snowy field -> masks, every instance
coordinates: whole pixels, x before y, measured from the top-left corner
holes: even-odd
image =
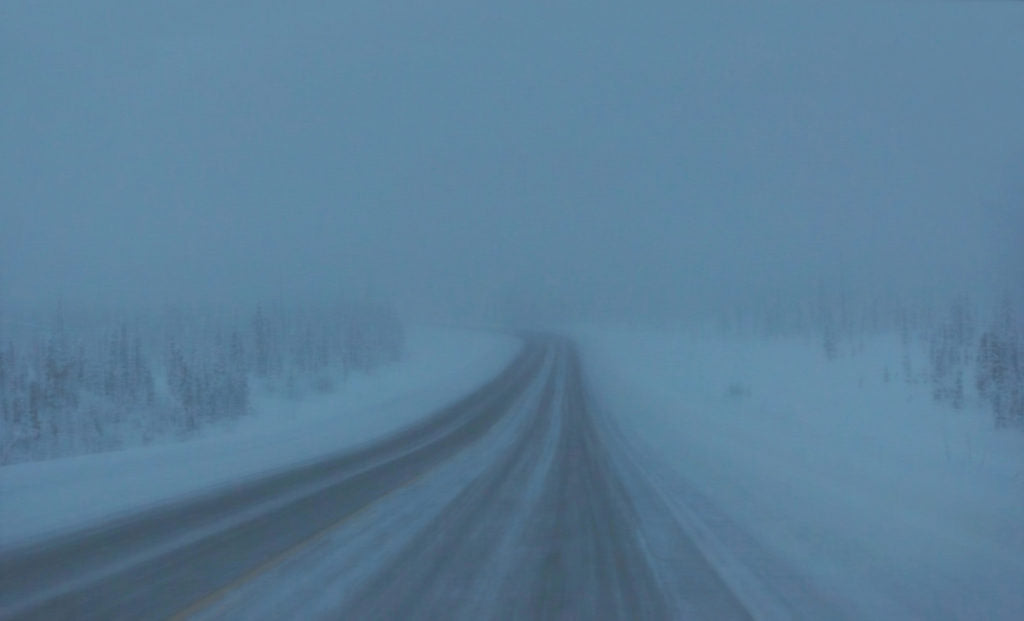
[[[909,384],[898,377],[899,339],[867,341],[860,352],[827,362],[818,341],[788,340],[739,341],[661,332],[615,331],[583,330],[582,353],[596,400],[619,421],[624,438],[637,447],[649,471],[657,476],[674,509],[706,553],[753,608],[769,618],[832,618],[836,612],[858,618],[1024,619],[1024,433],[994,430],[990,413],[933,403],[928,384]]]
[[[365,443],[412,422],[458,399],[497,374],[519,349],[519,340],[501,335],[443,329],[410,330],[404,360],[370,375],[353,375],[344,381],[336,392],[299,401],[265,395],[253,398],[254,413],[228,428],[213,429],[196,440],[56,460],[11,465],[0,468],[0,549],[152,506],[289,467]]]

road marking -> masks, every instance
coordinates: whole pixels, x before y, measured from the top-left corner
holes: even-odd
[[[353,512],[332,523],[310,536],[255,567],[226,585],[204,596],[169,618],[169,621],[183,621],[211,606],[232,591],[251,581],[281,564],[312,544],[324,538],[332,531],[365,512],[396,492],[409,486],[433,471],[441,464],[439,463],[416,475],[396,486],[386,493]]]
[[[325,538],[330,532],[355,518],[399,491],[408,487],[447,463],[448,459],[444,459],[396,486],[379,497],[353,512],[348,514],[255,567],[229,583],[195,601],[187,607],[169,617],[169,621],[183,621],[203,611],[222,599],[230,592],[250,582],[281,564],[312,544]],[[514,406],[526,391],[527,386],[533,384],[532,380],[523,387],[518,396],[507,406],[506,411]],[[538,378],[548,359],[547,354],[538,366],[533,379]],[[471,444],[481,440],[478,436]]]

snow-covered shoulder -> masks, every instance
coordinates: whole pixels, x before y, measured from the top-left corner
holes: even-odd
[[[899,376],[899,338],[866,340],[859,352],[828,361],[817,343],[800,339],[742,340],[662,332],[580,330],[581,350],[594,400],[610,413],[639,452],[654,456],[676,477],[667,490],[709,556],[740,583],[736,588],[755,598],[768,592],[798,617],[817,618],[815,606],[823,602],[854,618],[957,618],[1024,619],[1024,437],[1016,430],[996,430],[988,413],[933,402],[928,385],[909,383]]]
[[[271,395],[256,395],[252,415],[239,419],[231,428],[213,429],[195,440],[39,462],[0,466],[0,549],[32,541],[250,478],[257,477],[364,444],[418,420],[457,400],[499,373],[522,347],[514,337],[481,332],[425,328],[410,330],[403,361],[367,375],[352,374],[331,393],[307,397],[299,401]]]

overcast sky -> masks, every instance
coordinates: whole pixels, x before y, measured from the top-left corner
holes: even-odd
[[[151,302],[314,296],[341,288],[392,298],[408,313],[472,317],[520,296],[539,304],[645,313],[772,291],[795,292],[838,277],[859,287],[967,290],[1024,281],[1024,4],[823,3],[541,2],[61,2],[8,0],[0,10],[0,296],[17,301],[64,300]]]

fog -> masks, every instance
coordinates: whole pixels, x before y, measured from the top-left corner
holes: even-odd
[[[1019,170],[1024,158],[1024,6],[903,3],[847,6],[630,3],[329,2],[269,3],[32,2],[5,2],[0,27],[0,296],[20,304],[66,300],[132,305],[366,294],[392,301],[406,317],[487,322],[524,306],[563,319],[665,317],[766,295],[799,296],[829,282],[866,292],[924,295],[996,290],[1024,283],[1024,187]]]

